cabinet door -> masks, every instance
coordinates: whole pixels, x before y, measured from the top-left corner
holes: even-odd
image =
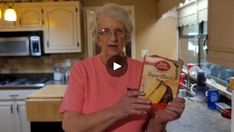
[[[20,6],[18,12],[19,10],[19,24],[21,28],[33,28],[42,27],[43,25],[43,10],[42,8],[38,6],[39,7],[35,6]]]
[[[13,103],[11,102],[1,102],[0,100],[0,131],[3,132],[15,132],[14,116],[14,112]]]
[[[30,126],[30,122],[27,121],[26,110],[25,102],[21,101],[23,102],[19,101],[21,102],[18,101],[16,104],[16,113],[17,123],[16,121],[17,126],[16,129],[17,127],[17,132],[30,132],[31,130]]]
[[[72,5],[61,4],[59,7],[58,5],[46,7],[44,10],[45,20],[45,48],[45,52],[48,53],[61,53],[76,52],[80,52],[81,50],[80,41],[80,37],[79,28],[80,30],[79,21],[80,17],[79,16],[79,7],[77,2],[76,4]]]
[[[221,65],[234,68],[234,59],[233,61],[234,55],[234,14],[233,16],[234,8],[234,1],[232,0],[226,0],[225,2],[218,0],[209,0],[208,17],[208,61]]]

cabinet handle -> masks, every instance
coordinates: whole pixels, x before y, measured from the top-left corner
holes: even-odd
[[[16,108],[17,113],[19,114],[19,105],[17,105]]]
[[[16,94],[15,94],[8,95],[12,98],[15,99],[19,96]]]
[[[79,43],[77,43],[77,47],[79,47]]]
[[[10,108],[11,114],[13,114],[13,105],[11,105]]]
[[[49,48],[49,41],[47,39],[47,48]]]

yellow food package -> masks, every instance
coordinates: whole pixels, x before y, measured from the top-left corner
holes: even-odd
[[[165,109],[167,105],[168,102],[173,100],[174,97],[177,96],[178,91],[179,87],[179,81],[180,75],[182,70],[183,62],[182,60],[173,60],[155,55],[146,55],[144,58],[144,64],[142,72],[142,76],[141,80],[140,87],[144,92],[145,93],[144,98],[150,100],[152,104],[152,108],[155,109]]]

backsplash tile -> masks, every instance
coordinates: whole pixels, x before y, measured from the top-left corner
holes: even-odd
[[[0,57],[0,73],[52,73],[54,69],[55,65],[56,66],[62,67],[63,63],[68,59],[70,60],[72,64],[84,58],[84,56],[83,54],[73,53],[71,54],[55,54],[47,55],[39,57]]]

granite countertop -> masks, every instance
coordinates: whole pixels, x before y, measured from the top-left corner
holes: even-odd
[[[186,106],[183,114],[182,115],[180,119],[173,121],[168,123],[167,127],[167,131],[170,132],[230,132],[231,130],[231,120],[223,117],[221,115],[218,111],[213,110],[209,110],[206,103],[192,101],[190,100],[186,100]]]

